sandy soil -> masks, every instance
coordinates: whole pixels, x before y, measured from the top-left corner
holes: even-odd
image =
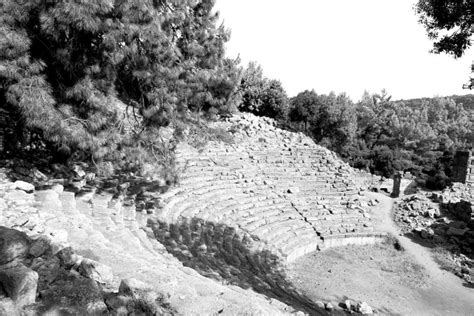
[[[370,198],[376,198],[381,202],[372,209],[372,215],[379,229],[391,233],[397,237],[404,251],[397,251],[391,243],[368,246],[354,246],[329,249],[325,251],[309,254],[299,259],[289,266],[288,278],[301,290],[314,300],[320,300],[341,302],[348,298],[355,300],[365,301],[371,306],[375,308],[379,314],[420,315],[474,315],[474,289],[463,286],[462,281],[449,273],[440,269],[431,256],[429,250],[413,242],[407,238],[399,235],[398,229],[391,219],[390,213],[393,205],[393,200],[381,194],[373,193],[368,193]]]

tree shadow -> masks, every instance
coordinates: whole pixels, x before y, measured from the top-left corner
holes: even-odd
[[[265,248],[263,243],[259,241],[257,237],[248,234],[235,227],[228,226],[222,223],[216,223],[197,218],[181,219],[178,223],[170,224],[156,220],[148,221],[153,230],[156,238],[166,247],[168,251],[181,261],[186,266],[192,268],[204,276],[247,289],[251,288],[255,291],[283,302],[298,310],[302,310],[312,315],[337,315],[345,313],[339,311],[329,312],[318,306],[296,288],[287,280],[284,267],[279,256],[273,252]]]

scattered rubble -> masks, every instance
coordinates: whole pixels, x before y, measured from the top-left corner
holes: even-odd
[[[140,314],[153,315],[173,312],[162,296],[147,290],[151,287],[143,282],[123,280],[117,294],[106,287],[111,285],[114,277],[110,268],[105,265],[78,255],[69,246],[56,252],[55,241],[47,236],[39,235],[32,239],[22,232],[4,227],[0,227],[0,290],[0,315],[12,315],[21,314],[27,310],[36,314],[51,313],[62,313],[82,315],[89,314],[101,314],[120,311],[126,314]],[[117,304],[110,305],[111,297],[126,297],[126,304],[117,308]]]
[[[467,187],[456,183],[453,187],[447,189],[442,192],[438,192],[414,195],[403,198],[398,202],[393,215],[402,232],[434,247],[437,256],[444,256],[437,261],[450,262],[449,264],[443,263],[442,266],[446,269],[451,270],[467,282],[474,283],[474,226],[471,218],[472,208],[472,196]]]

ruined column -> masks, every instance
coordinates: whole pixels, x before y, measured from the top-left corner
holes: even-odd
[[[399,197],[400,193],[400,189],[402,176],[402,172],[396,172],[393,177],[393,187],[391,197],[395,198]]]
[[[466,181],[474,181],[474,178],[471,177],[474,173],[474,167],[472,164],[472,157],[470,151],[457,151],[454,157],[453,166],[453,182],[457,182],[466,183]]]

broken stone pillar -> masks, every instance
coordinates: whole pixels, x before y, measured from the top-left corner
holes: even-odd
[[[473,174],[474,176],[474,171],[473,169],[471,151],[457,151],[454,157],[453,166],[453,174],[452,178],[453,182],[457,182],[466,183],[467,180],[474,181]]]
[[[472,189],[473,186],[474,188],[474,157],[473,152],[471,152],[468,161],[466,175],[466,184],[470,185]]]
[[[391,196],[394,198],[395,198],[399,197],[400,193],[400,189],[402,176],[402,172],[396,172],[393,177],[393,187]]]

